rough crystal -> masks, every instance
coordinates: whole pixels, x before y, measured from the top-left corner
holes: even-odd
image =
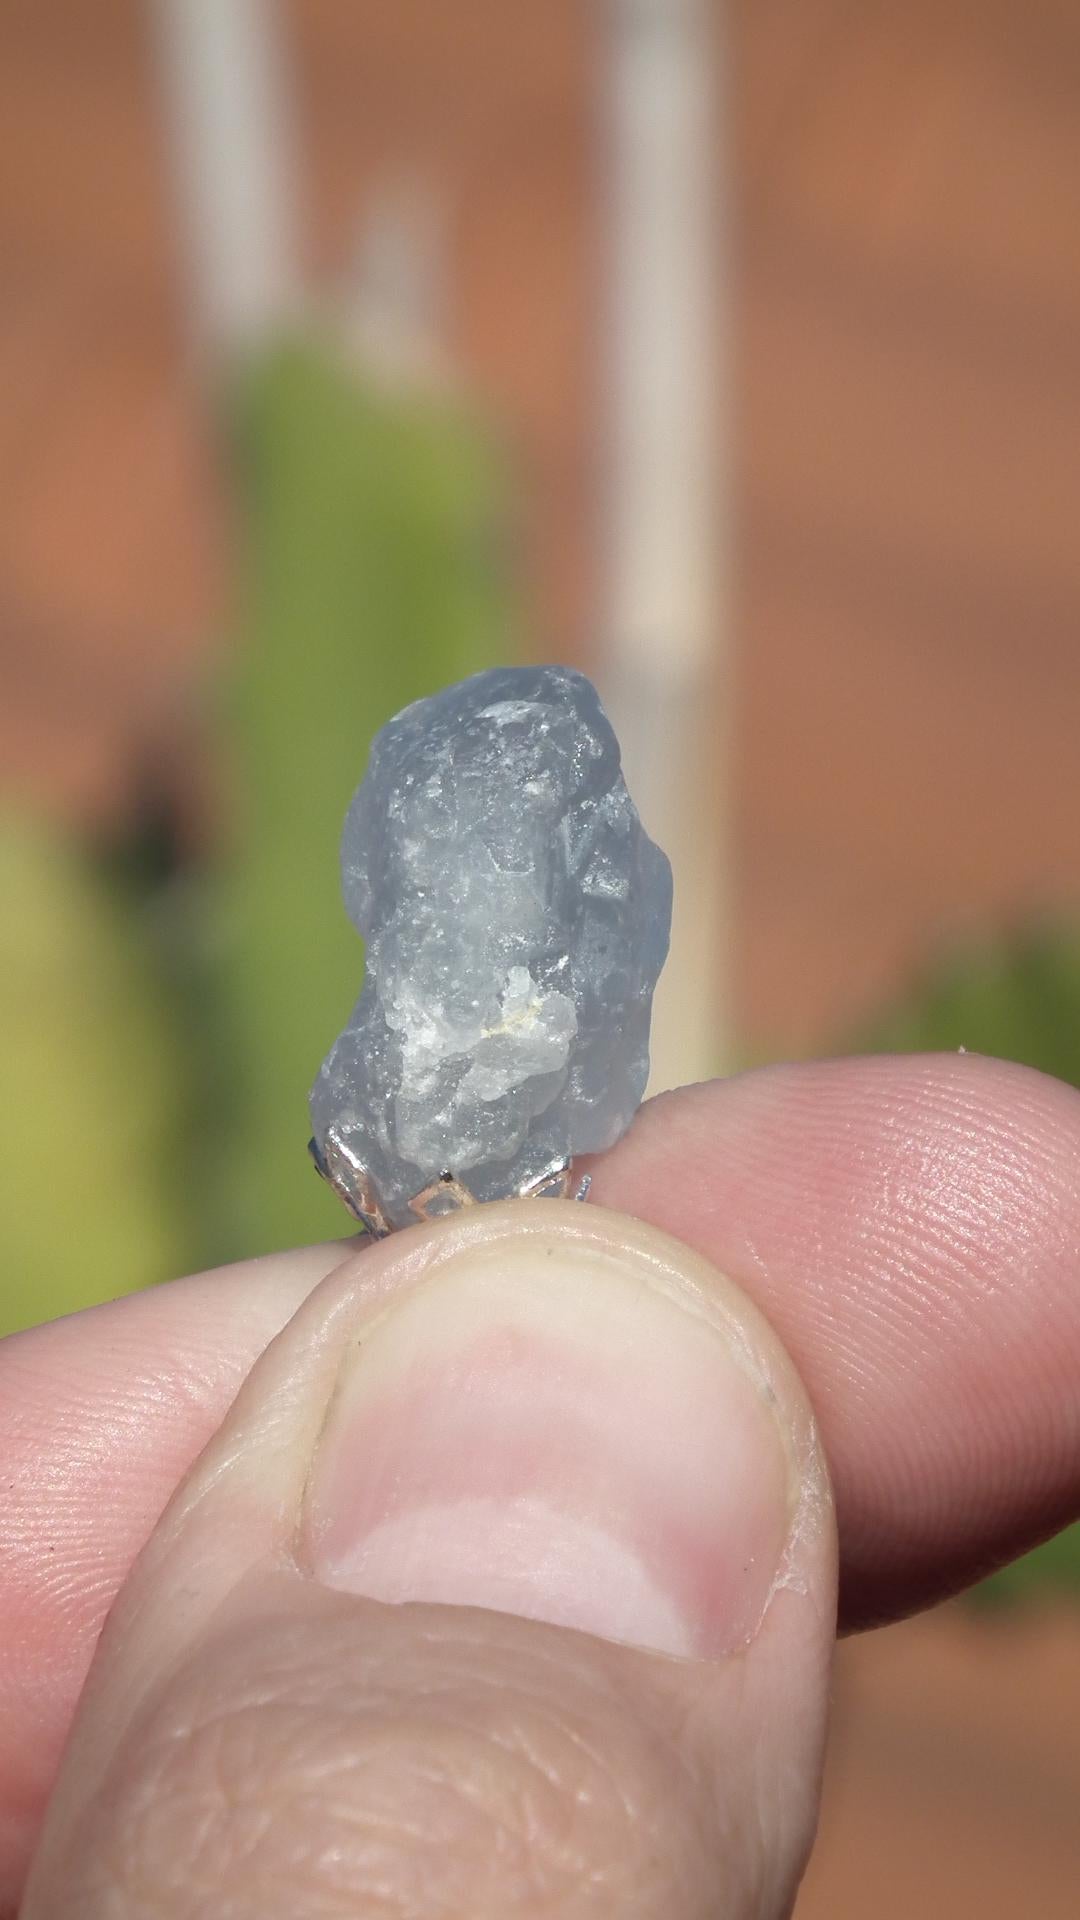
[[[405,709],[380,730],[347,817],[342,842],[343,891],[349,915],[366,942],[366,972],[360,996],[310,1095],[315,1140],[324,1157],[361,1164],[390,1225],[410,1223],[409,1199],[448,1169],[478,1200],[508,1195],[572,1155],[608,1147],[625,1131],[641,1099],[647,1077],[652,992],[667,953],[671,912],[669,861],[644,832],[623,780],[616,738],[590,681],[565,667],[538,667],[486,672]]]

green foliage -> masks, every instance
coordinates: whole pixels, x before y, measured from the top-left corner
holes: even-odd
[[[517,633],[497,534],[506,481],[476,420],[451,400],[377,386],[327,345],[288,343],[249,365],[230,395],[236,493],[246,587],[244,629],[219,683],[213,720],[224,842],[209,867],[179,871],[166,820],[153,815],[106,857],[25,821],[0,825],[0,1044],[3,1060],[0,1333],[204,1264],[349,1231],[348,1218],[308,1165],[307,1087],[359,988],[363,953],[341,905],[336,851],[341,824],[375,730],[398,708],[450,681],[514,655]]]
[[[907,997],[858,1038],[856,1051],[955,1051],[961,1048],[1027,1064],[1080,1087],[1080,928],[1044,923],[1026,927],[1007,939],[956,952],[918,983]]]
[[[1030,1065],[1080,1087],[1080,927],[1045,923],[1028,927],[990,946],[954,953],[868,1031],[858,1037],[855,1051],[955,1051],[960,1048]],[[1056,1590],[1080,1594],[1080,1527],[1072,1527],[985,1581],[976,1592],[976,1601],[989,1607]]]
[[[513,655],[517,636],[497,541],[503,478],[477,422],[449,400],[381,387],[322,347],[290,343],[251,369],[235,401],[234,432],[247,579],[246,627],[226,692],[221,732],[231,834],[213,885],[203,1030],[210,1040],[205,1123],[208,1258],[232,1257],[343,1232],[348,1218],[307,1164],[307,1089],[359,989],[363,950],[342,908],[336,852],[344,814],[375,730],[401,706],[439,687]]]
[[[43,823],[8,816],[0,825],[0,1050],[5,1088],[0,1110],[0,1250],[0,1334],[121,1294],[186,1269],[192,1249],[183,1202],[185,1071],[169,995],[160,976],[151,928],[133,912],[128,896],[87,847]]]

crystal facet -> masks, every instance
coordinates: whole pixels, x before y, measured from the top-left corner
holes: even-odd
[[[607,1148],[626,1130],[645,1089],[652,993],[669,945],[672,882],[668,859],[644,832],[623,780],[617,741],[589,680],[564,667],[488,671],[407,708],[380,730],[347,817],[342,842],[343,893],[350,917],[367,943],[363,991],[311,1090],[314,1139],[325,1166],[366,1172],[366,1207],[395,1227],[415,1220],[408,1202],[448,1171],[478,1201],[514,1194],[580,1153]]]

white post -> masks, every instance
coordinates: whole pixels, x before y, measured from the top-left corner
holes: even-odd
[[[610,410],[604,684],[632,789],[648,829],[671,856],[676,882],[672,948],[655,1004],[652,1090],[719,1071],[730,1056],[724,884],[728,860],[725,777],[727,760],[720,591],[725,571],[722,473],[718,462],[720,381],[725,349],[719,302],[719,106],[714,54],[716,8],[705,0],[611,0],[609,213],[611,229],[611,296],[601,343]]]
[[[168,121],[198,334],[213,350],[243,347],[281,319],[296,294],[293,191],[293,153],[279,9],[274,0],[153,0]]]
[[[445,341],[446,232],[435,193],[417,178],[386,179],[369,195],[359,230],[345,304],[347,336],[362,364],[386,381],[412,389],[444,386],[449,377]]]

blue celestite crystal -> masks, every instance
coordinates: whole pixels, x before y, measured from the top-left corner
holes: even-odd
[[[363,991],[311,1090],[315,1142],[325,1167],[365,1169],[371,1197],[390,1226],[412,1222],[408,1201],[448,1169],[478,1201],[512,1194],[574,1155],[609,1147],[628,1126],[646,1087],[652,994],[669,942],[672,885],[669,861],[644,832],[621,773],[618,743],[590,681],[564,667],[488,671],[407,708],[380,730],[347,817],[342,840],[343,893],[350,917],[367,943]]]

